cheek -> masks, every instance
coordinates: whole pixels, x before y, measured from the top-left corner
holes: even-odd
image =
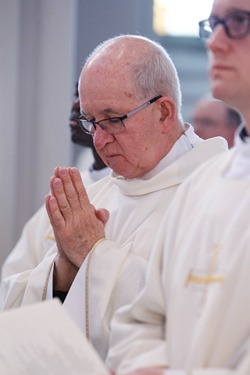
[[[100,146],[99,148],[100,142],[96,134],[93,136],[93,140],[94,148],[95,146],[96,150],[99,150]]]

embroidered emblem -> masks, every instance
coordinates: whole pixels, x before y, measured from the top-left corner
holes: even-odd
[[[219,283],[224,281],[225,280],[225,276],[216,272],[220,247],[220,245],[218,244],[214,244],[213,246],[213,250],[211,260],[208,268],[208,272],[207,275],[200,275],[194,274],[190,272],[187,278],[185,285],[186,287],[190,283],[204,284],[204,285],[212,283]]]

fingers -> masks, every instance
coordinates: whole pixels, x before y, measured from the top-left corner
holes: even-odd
[[[51,189],[52,195],[56,197],[59,207],[66,220],[71,215],[71,211],[76,212],[80,210],[90,206],[90,203],[79,172],[76,168],[68,168],[56,167],[54,173],[55,173],[50,182]]]
[[[60,255],[64,256],[73,264],[77,267],[80,267],[82,263],[95,243],[101,238],[105,238],[105,232],[104,227],[109,218],[109,214],[107,210],[102,209],[98,210],[90,203],[79,172],[76,168],[56,168],[50,182],[51,186],[51,195],[46,197],[46,206],[54,232],[59,250]]]
[[[64,226],[64,219],[59,209],[56,198],[54,196],[48,195],[45,198],[45,203],[47,211],[52,227],[53,227],[54,235],[56,239],[58,249],[59,253],[63,253],[62,248],[59,237],[58,236],[57,229],[61,230]]]
[[[45,198],[45,203],[48,215],[51,223],[53,227],[61,228],[64,224],[64,219],[59,208],[57,201],[55,197],[50,195],[47,195]]]
[[[77,192],[79,200],[81,203],[82,209],[86,204],[90,204],[90,202],[84,186],[80,173],[77,168],[69,168],[69,173],[72,179],[72,181]]]
[[[62,181],[61,178],[54,176],[53,176],[50,181],[52,195],[55,197],[59,208],[64,217],[67,218],[70,214],[71,209],[67,195],[65,193],[65,189]]]
[[[69,208],[69,206],[73,209],[77,209],[79,206],[78,193],[74,185],[70,175],[69,168],[60,168],[59,171],[59,178],[61,182],[62,186],[62,191],[60,191],[61,194],[58,195],[59,200],[60,199],[59,203],[62,210]],[[67,207],[62,205],[64,205],[65,202],[67,205]],[[59,189],[58,192],[59,193]]]

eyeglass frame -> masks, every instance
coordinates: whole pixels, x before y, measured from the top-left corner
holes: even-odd
[[[138,107],[124,115],[119,117],[119,116],[107,118],[104,119],[99,121],[93,121],[89,120],[82,115],[79,117],[75,119],[80,128],[86,133],[92,135],[92,137],[95,133],[96,131],[96,125],[99,125],[101,129],[109,133],[110,134],[118,134],[122,132],[126,129],[126,127],[123,121],[128,118],[132,116],[146,108],[150,105],[155,102],[160,98],[162,97],[162,95],[158,95],[144,103]],[[112,125],[110,125],[110,129],[109,131],[106,126],[106,130],[104,125],[100,124],[101,122],[105,121],[109,121],[112,120],[119,120],[121,125],[122,126],[118,129],[117,130],[114,126],[112,132]],[[89,130],[85,127],[84,127],[83,123],[87,123],[91,124],[94,131]]]
[[[240,10],[229,13],[226,17],[222,18],[211,15],[208,19],[203,20],[199,22],[199,35],[201,39],[205,41],[209,39],[209,37],[213,34],[216,27],[220,24],[222,25],[228,38],[233,39],[242,39],[247,36],[250,32],[250,11],[249,11]],[[227,24],[227,20],[234,16],[243,16],[241,15],[247,16],[248,20],[248,24],[246,29],[243,34],[236,35],[232,35],[232,31],[231,33],[229,26]],[[211,29],[211,32],[207,31],[207,36],[202,36],[202,31],[206,31],[205,30],[206,25],[207,26]],[[211,28],[210,23],[210,19],[214,20],[214,24],[213,28]]]

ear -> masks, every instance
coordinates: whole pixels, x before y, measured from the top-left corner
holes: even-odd
[[[162,97],[164,98],[161,98],[159,103],[160,109],[160,120],[162,129],[162,133],[164,133],[168,132],[176,120],[176,106],[172,98],[166,97]]]

